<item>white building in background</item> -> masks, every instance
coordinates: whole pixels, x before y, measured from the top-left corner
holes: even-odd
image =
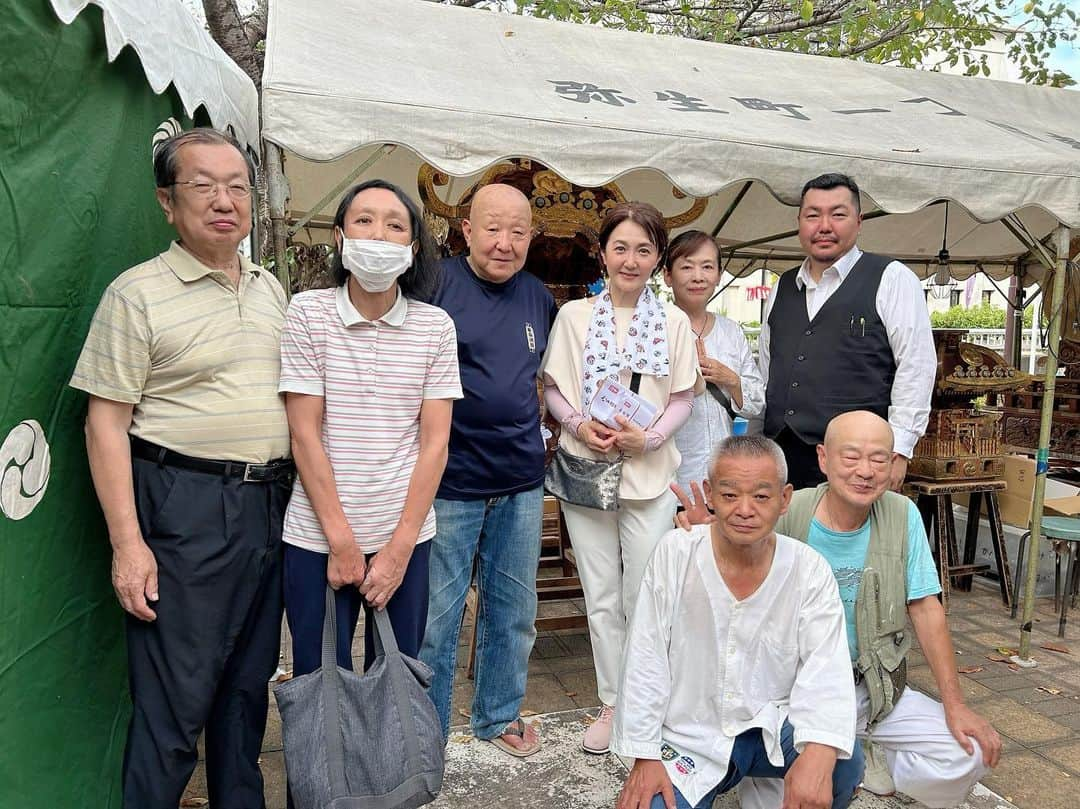
[[[708,308],[737,322],[745,325],[759,324],[764,305],[772,288],[778,279],[777,275],[770,271],[757,270],[748,276],[736,278],[726,273],[723,274],[718,289],[722,290]]]

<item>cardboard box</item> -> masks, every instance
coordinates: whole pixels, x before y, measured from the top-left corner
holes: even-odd
[[[1006,492],[999,492],[998,497],[1000,515],[1003,523],[1023,528],[1027,528],[1030,521],[1031,511],[1031,498],[1016,497]]]
[[[1004,476],[1006,483],[1006,492],[1012,496],[1030,498],[1033,492],[1036,473],[1036,463],[1034,459],[1023,455],[1007,455],[1005,459]]]
[[[1030,522],[1036,472],[1035,459],[1020,455],[1007,455],[1005,459],[1004,477],[1007,485],[1006,490],[998,495],[1002,522],[1026,529]],[[1073,516],[1080,514],[1080,499],[1077,487],[1049,478],[1046,483],[1044,506],[1044,515]]]
[[[1074,495],[1072,496],[1048,499],[1044,500],[1044,516],[1059,516],[1074,517],[1080,514],[1080,496]]]

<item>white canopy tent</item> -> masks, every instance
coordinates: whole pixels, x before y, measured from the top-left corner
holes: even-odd
[[[947,244],[953,275],[964,278],[980,266],[997,279],[1009,275],[1034,240],[1045,240],[1057,224],[1080,225],[1080,93],[626,32],[408,0],[309,0],[304,3],[271,2],[264,80],[264,139],[283,148],[291,201],[287,220],[308,224],[303,240],[325,240],[337,195],[326,196],[341,180],[381,176],[415,192],[418,172],[424,161],[452,176],[447,201],[452,203],[489,167],[512,156],[533,158],[582,187],[616,181],[626,197],[649,199],[668,215],[687,210],[690,201],[674,197],[672,188],[709,202],[692,226],[713,231],[740,258],[771,256],[782,270],[798,257],[793,205],[804,180],[828,170],[849,173],[865,191],[864,210],[889,213],[865,223],[861,246],[907,260],[920,275],[933,274],[942,244],[945,206],[931,203],[949,200]],[[404,146],[385,156],[382,144]],[[759,266],[742,260],[734,269]]]

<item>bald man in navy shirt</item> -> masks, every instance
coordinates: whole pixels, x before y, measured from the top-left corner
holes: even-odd
[[[535,630],[536,600],[535,579],[540,554],[545,451],[535,379],[557,309],[553,297],[540,280],[523,269],[533,233],[530,201],[512,185],[490,184],[477,191],[462,227],[470,253],[444,260],[441,286],[433,302],[448,312],[456,324],[463,399],[455,403],[446,469],[435,502],[437,533],[432,543],[428,619],[421,659],[435,671],[431,694],[447,734],[459,635],[465,600],[476,559],[479,591],[475,693],[471,714],[472,734],[517,757],[532,755],[541,745],[535,730],[519,717]]]

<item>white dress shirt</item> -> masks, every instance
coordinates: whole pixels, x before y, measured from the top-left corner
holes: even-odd
[[[850,758],[855,738],[856,701],[841,604],[834,575],[822,556],[805,544],[778,534],[770,572],[755,592],[741,601],[732,597],[714,560],[710,526],[697,526],[688,534],[678,529],[667,533],[660,541],[646,569],[626,644],[622,677],[610,748],[622,756],[662,761],[674,785],[693,806],[725,778],[735,738],[748,729],[760,728],[770,762],[783,767],[780,737],[785,718],[791,721],[797,751],[812,742],[835,747],[840,758]]]
[[[916,443],[926,430],[936,373],[937,359],[924,292],[917,276],[902,262],[892,261],[884,270],[876,297],[876,310],[884,325],[897,367],[892,387],[888,421],[894,433],[894,451],[910,459]],[[810,275],[808,259],[804,261],[797,274],[796,285],[806,289],[807,314],[811,321],[844,280],[862,255],[859,247],[855,247],[822,273],[821,281],[815,282]],[[770,295],[766,305],[758,345],[758,360],[761,374],[767,386],[770,360],[770,331],[768,323],[776,295]]]
[[[707,477],[708,463],[718,443],[732,434],[732,420],[725,409],[709,389],[695,397],[693,409],[687,421],[673,437],[681,456],[681,464],[677,473],[677,481],[688,490],[690,481],[699,483]],[[702,339],[707,355],[732,369],[740,378],[743,405],[737,408],[731,403],[733,412],[749,420],[763,415],[765,404],[765,390],[758,368],[747,340],[740,325],[726,317],[716,314],[713,328]]]

